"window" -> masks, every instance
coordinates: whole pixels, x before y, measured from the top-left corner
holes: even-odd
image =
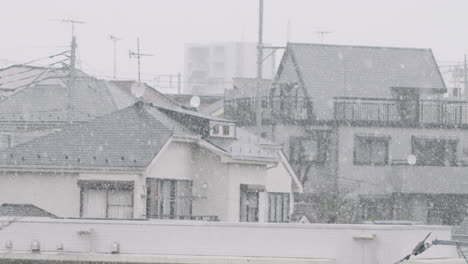
[[[416,157],[416,165],[427,166],[456,166],[457,161],[457,157],[456,153],[458,140],[452,139],[444,139],[412,137],[412,152]]]
[[[264,186],[260,185],[246,185],[242,184],[240,187],[240,222],[258,222],[259,204],[259,192],[264,191]]]
[[[354,165],[370,165],[372,166],[377,165],[387,165],[389,157],[389,138],[385,137],[363,137],[359,136],[355,137],[354,146]]]
[[[268,221],[271,222],[289,222],[290,194],[288,193],[268,193],[268,203],[269,207],[268,216]]]
[[[214,125],[213,128],[213,133],[214,135],[218,135],[219,133],[219,125]]]
[[[113,181],[79,181],[78,183],[81,189],[81,211],[80,213],[81,217],[92,218],[109,218],[128,219],[133,218],[133,182]]]
[[[230,130],[229,126],[225,125],[223,127],[223,135],[228,136],[230,134]]]
[[[329,131],[313,131],[310,136],[306,137],[290,137],[290,162],[297,163],[301,164],[313,162],[316,163],[323,163],[327,160],[329,141]]]
[[[190,218],[192,214],[192,182],[189,180],[154,179],[153,179],[147,179],[147,217],[151,218],[170,219]]]

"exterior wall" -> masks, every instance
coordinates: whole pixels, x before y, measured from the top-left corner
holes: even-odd
[[[468,144],[468,131],[459,129],[432,129],[376,127],[349,127],[343,126],[339,128],[339,176],[341,186],[352,185],[356,194],[386,194],[394,192],[415,193],[468,193],[468,183],[464,179],[468,172],[467,167],[409,166],[402,166],[392,165],[392,160],[406,160],[411,153],[411,136],[439,137],[455,137],[459,139],[457,150],[457,156],[460,160],[463,154],[461,149]],[[391,137],[389,145],[389,161],[390,165],[384,166],[365,166],[353,164],[354,136],[358,133],[373,135],[385,135]]]
[[[224,163],[219,156],[205,149],[189,143],[184,143],[172,142],[166,149],[163,154],[154,161],[147,173],[147,177],[156,178],[160,178],[183,179],[192,180],[192,191],[194,198],[192,205],[192,212],[194,216],[217,216],[220,221],[235,222],[239,222],[240,192],[240,184],[251,184],[264,185],[267,192],[284,192],[291,193],[292,184],[292,180],[283,165],[267,170],[266,166],[229,163]],[[259,204],[263,205],[263,213],[260,214],[259,222],[266,222],[267,198],[265,194]]]
[[[78,185],[78,180],[91,180],[108,181],[123,180],[125,181],[134,180],[134,205],[133,214],[134,218],[141,218],[145,211],[144,204],[141,203],[142,197],[145,193],[142,177],[135,174],[103,174],[96,173],[92,174],[88,173],[83,174],[75,173],[57,173],[47,172],[39,173],[25,172],[9,173],[5,172],[0,174],[0,204],[5,203],[24,203],[33,204],[59,217],[80,217],[80,188]]]
[[[19,172],[15,173],[0,172],[0,203],[30,203],[35,205],[58,216],[75,217],[79,217],[80,207],[80,191],[77,184],[78,174],[46,173]]]
[[[5,245],[7,241],[12,241],[12,249],[0,247],[0,259],[11,257],[20,254],[27,254],[31,256],[58,256],[83,255],[96,258],[100,256],[112,256],[128,261],[134,256],[166,256],[169,261],[174,257],[185,256],[186,260],[193,256],[204,256],[218,258],[244,257],[281,259],[285,264],[294,259],[313,261],[319,259],[333,259],[338,264],[383,264],[392,263],[407,255],[421,239],[432,231],[429,241],[435,238],[443,240],[451,239],[451,231],[450,227],[432,226],[349,225],[285,224],[218,223],[206,222],[149,220],[145,221],[133,221],[31,218],[23,218],[0,232],[0,244]],[[458,258],[456,247],[434,246],[416,258]],[[35,239],[41,244],[41,253],[31,252],[31,243]],[[114,241],[120,244],[120,253],[111,254],[111,246]],[[57,250],[57,243],[63,243],[64,251]],[[209,263],[237,263],[228,260]],[[194,261],[181,263],[201,263]],[[0,223],[8,219],[0,219]]]

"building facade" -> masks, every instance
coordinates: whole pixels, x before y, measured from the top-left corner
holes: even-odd
[[[325,45],[290,43],[283,58],[268,96],[262,100],[262,136],[281,144],[304,186],[306,194],[297,196],[296,212],[305,214],[311,222],[357,222],[365,220],[406,220],[432,224],[458,225],[466,215],[468,196],[465,179],[468,172],[467,154],[468,122],[468,102],[447,100],[444,96],[446,89],[431,51],[427,49],[418,49]],[[251,102],[252,98],[231,98],[226,98],[225,112],[228,117],[237,118],[250,128],[254,122],[253,107],[239,107],[240,103]]]
[[[106,218],[115,219],[192,219],[234,222],[288,222],[292,211],[293,189],[300,192],[302,188],[286,158],[277,145],[261,140],[238,128],[232,122],[188,111],[169,109],[140,103],[83,124],[73,125],[53,134],[5,150],[0,153],[0,202],[10,204],[32,204],[60,217]]]
[[[256,62],[257,44],[248,42],[228,42],[226,43],[198,44],[186,44],[185,48],[184,69],[184,92],[189,94],[202,95],[222,95],[225,89],[232,87],[232,78],[237,77],[251,78],[256,76],[257,66]],[[272,56],[263,62],[263,73],[265,78],[271,78],[274,74],[276,66],[275,57]]]

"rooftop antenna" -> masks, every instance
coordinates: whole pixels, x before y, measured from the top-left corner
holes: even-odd
[[[70,23],[71,25],[71,33],[72,37],[71,44],[69,72],[68,91],[67,115],[68,121],[72,123],[72,116],[71,112],[72,108],[72,91],[74,90],[74,86],[76,57],[76,50],[77,46],[75,32],[75,24],[83,24],[86,22],[76,20],[68,19],[62,19],[62,21],[60,22],[66,23]]]
[[[130,58],[135,57],[137,58],[138,64],[138,82],[141,82],[140,64],[140,58],[144,56],[153,56],[152,54],[148,54],[140,53],[139,38],[137,38],[137,52],[131,52],[133,51],[129,50],[129,56]]]
[[[327,31],[319,30],[315,32],[319,35],[319,36],[321,43],[322,44],[323,44],[325,36],[325,35],[333,33],[331,31]]]
[[[113,41],[114,49],[114,63],[113,74],[113,78],[116,79],[116,49],[117,41],[121,40],[121,39],[113,35],[109,35],[109,39]]]

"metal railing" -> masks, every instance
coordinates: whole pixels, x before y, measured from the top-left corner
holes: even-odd
[[[358,98],[334,97],[334,116],[335,120],[344,121],[360,121],[383,122],[397,122],[414,123],[437,124],[468,125],[468,106],[467,102],[459,101],[431,100],[421,100],[417,101],[389,99],[367,98]]]
[[[312,104],[310,98],[304,97],[295,97],[265,96],[261,99],[262,110],[261,113],[263,122],[282,121],[306,121],[313,118],[312,109]],[[246,124],[255,123],[255,100],[252,98],[237,98],[233,99],[225,100],[224,109],[226,117],[240,122]]]

